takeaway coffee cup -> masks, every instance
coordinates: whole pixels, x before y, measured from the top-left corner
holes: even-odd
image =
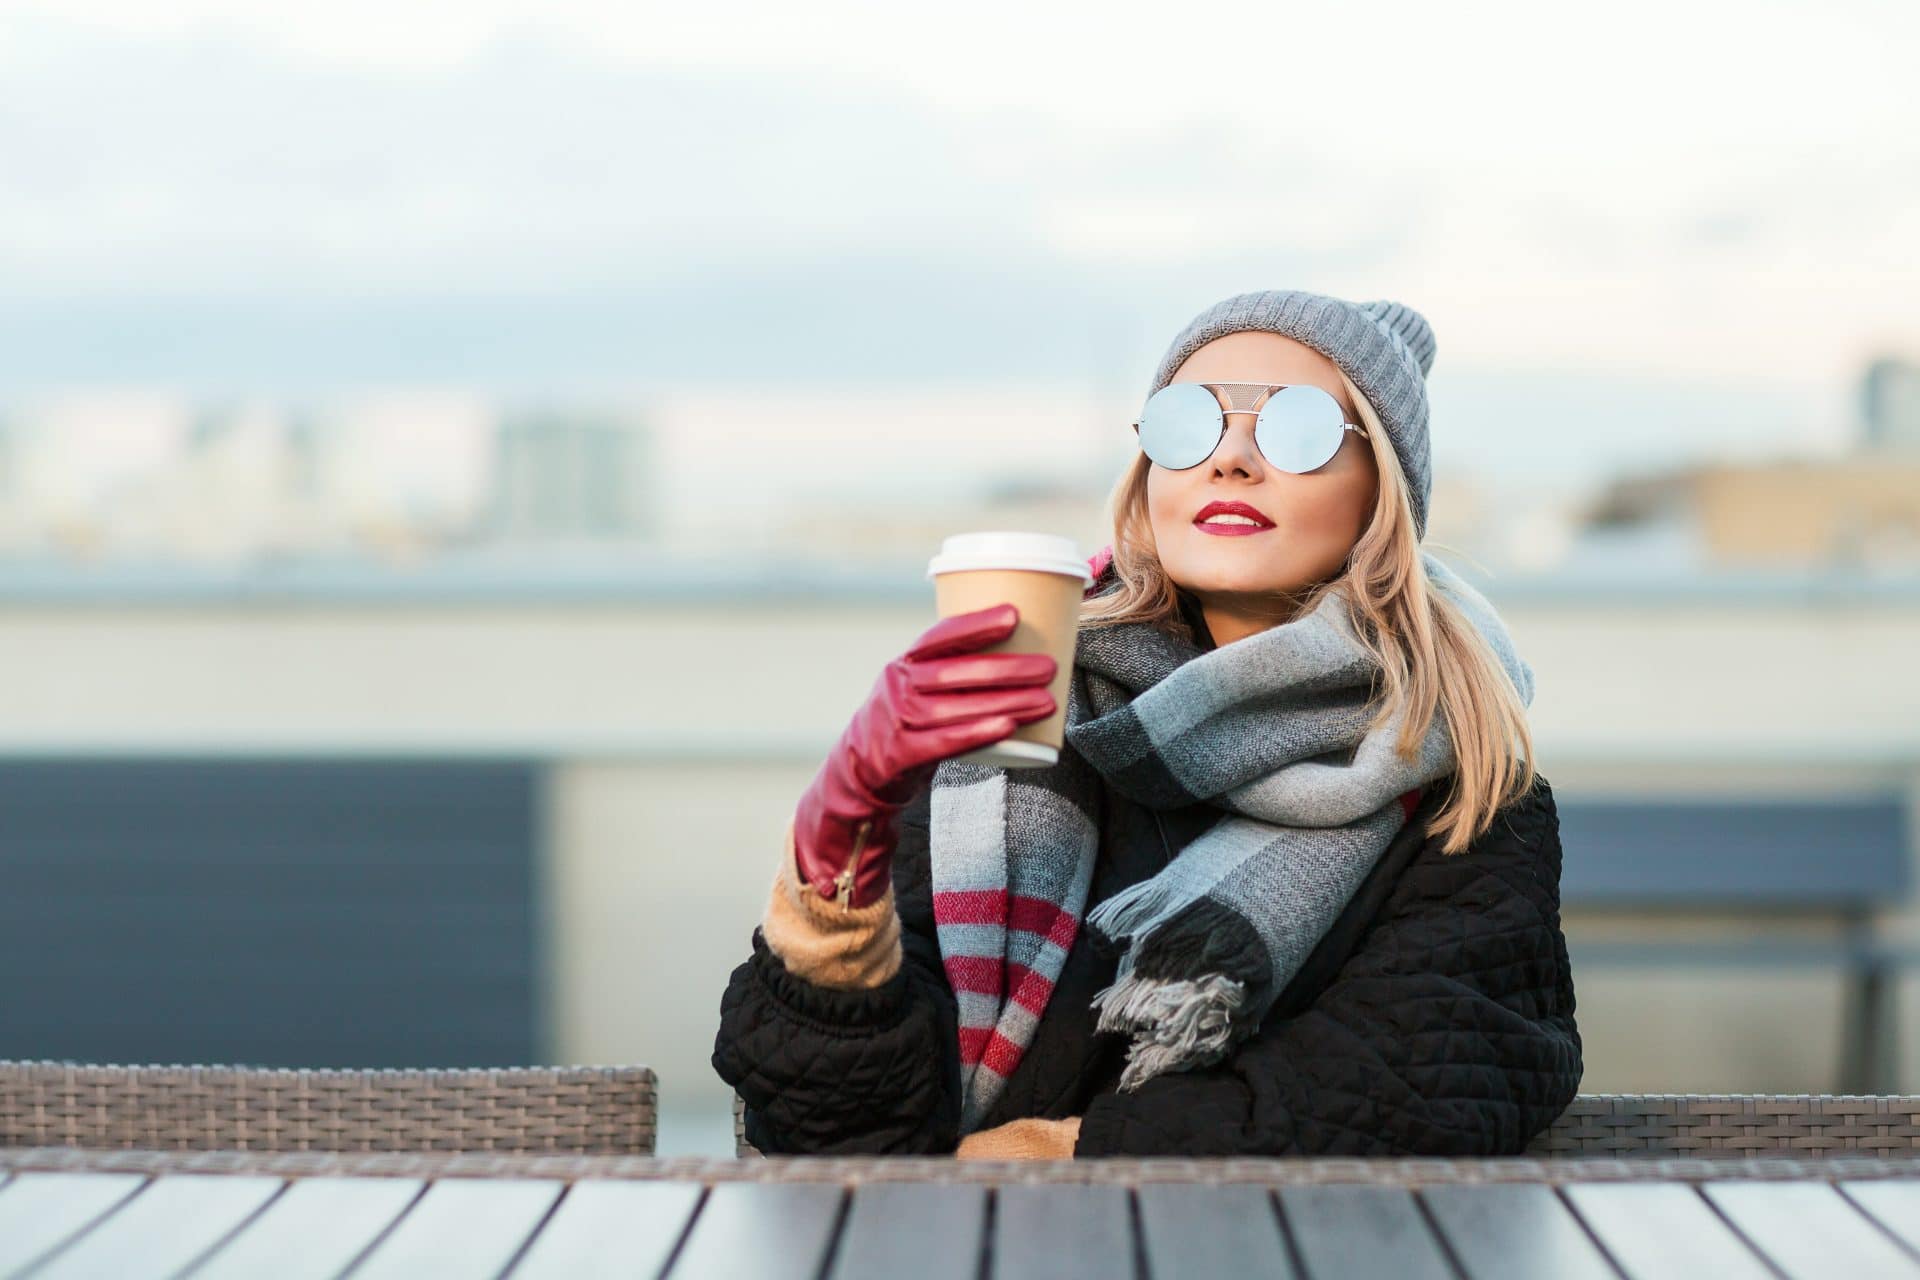
[[[1077,636],[1079,607],[1086,589],[1095,584],[1086,561],[1070,538],[1037,533],[988,531],[949,535],[929,564],[927,575],[935,584],[937,615],[942,618],[1011,601],[1019,612],[1016,628],[1008,638],[979,652],[1045,652],[1056,658],[1057,672],[1048,687],[1056,702],[1056,711],[1048,718],[1018,725],[1010,737],[958,756],[958,760],[1012,768],[1046,767],[1056,763],[1063,744],[1068,691]]]

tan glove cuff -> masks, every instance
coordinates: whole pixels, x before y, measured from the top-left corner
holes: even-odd
[[[819,985],[841,988],[872,988],[883,984],[899,970],[903,959],[899,920],[890,884],[881,898],[860,908],[846,909],[838,902],[823,899],[798,871],[794,831],[791,821],[786,831],[784,855],[772,886],[761,926],[765,941],[792,973]]]

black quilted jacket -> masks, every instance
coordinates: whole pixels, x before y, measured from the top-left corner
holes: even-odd
[[[1461,854],[1445,856],[1418,831],[1443,798],[1448,779],[1428,786],[1417,810],[1253,1037],[1212,1067],[1155,1077],[1134,1093],[1116,1092],[1126,1038],[1094,1029],[1088,1001],[1115,977],[1116,957],[1097,948],[1083,925],[1029,1048],[983,1128],[1024,1116],[1083,1118],[1075,1155],[1518,1155],[1574,1098],[1583,1072],[1574,995],[1557,903],[1561,853],[1552,791],[1542,776],[1531,794],[1501,810],[1489,830]],[[958,1146],[959,1084],[955,1003],[941,966],[931,912],[927,832],[928,790],[901,814],[894,880],[906,958],[899,973],[874,990],[826,989],[790,974],[754,928],[751,956],[730,975],[711,1062],[745,1100],[745,1138],[766,1154],[945,1153]],[[1153,873],[1222,812],[1204,804],[1159,815],[1108,790],[1102,820],[1102,850],[1088,906]]]

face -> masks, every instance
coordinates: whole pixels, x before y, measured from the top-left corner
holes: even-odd
[[[1192,468],[1172,471],[1150,463],[1147,486],[1149,514],[1160,560],[1174,582],[1198,598],[1217,646],[1290,619],[1297,595],[1337,574],[1370,519],[1379,475],[1369,442],[1353,431],[1344,432],[1338,453],[1309,474],[1291,474],[1268,464],[1255,443],[1253,414],[1233,413],[1212,456]],[[1353,424],[1361,421],[1332,361],[1312,348],[1276,333],[1244,331],[1224,335],[1199,348],[1174,371],[1173,382],[1228,381],[1313,384],[1333,394]],[[1201,509],[1212,501],[1242,501],[1257,510],[1272,525],[1256,532],[1239,525],[1210,530],[1195,523]]]

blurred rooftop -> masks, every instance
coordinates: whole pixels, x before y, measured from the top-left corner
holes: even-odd
[[[902,603],[932,598],[924,572],[931,545],[922,554],[851,564],[825,556],[532,556],[520,557],[442,555],[417,567],[385,567],[357,559],[245,566],[107,563],[81,568],[65,563],[0,563],[0,602],[13,605],[48,603],[270,603],[302,600],[393,604],[659,602],[721,605],[829,601]],[[1857,603],[1920,604],[1920,566],[1854,567],[1703,566],[1650,555],[1556,569],[1491,572],[1443,549],[1435,553],[1490,598],[1524,604],[1800,604]]]

